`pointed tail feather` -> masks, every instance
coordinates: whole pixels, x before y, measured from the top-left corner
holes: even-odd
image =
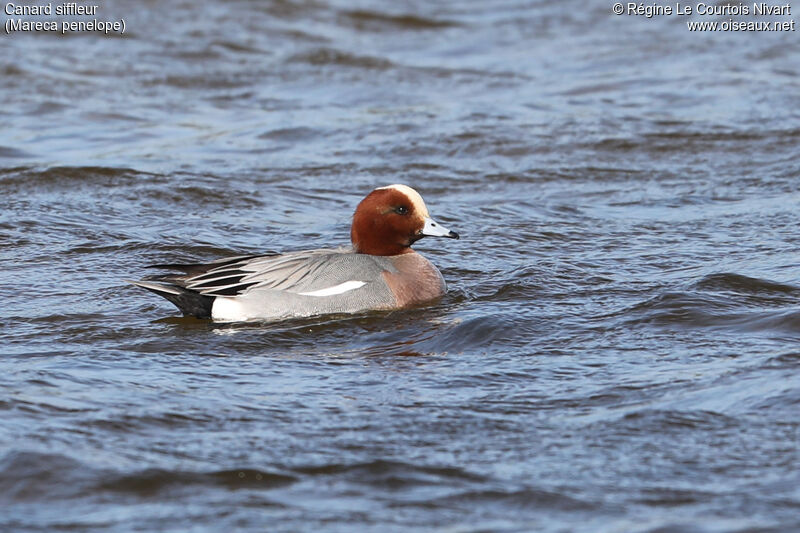
[[[267,253],[259,255],[247,255],[235,256],[204,263],[181,263],[148,265],[147,268],[158,269],[178,270],[190,275],[200,274],[216,268],[259,257],[279,255],[275,253]]]
[[[215,297],[201,294],[167,282],[157,282],[144,280],[140,281],[126,280],[130,283],[148,290],[157,294],[168,300],[172,303],[186,316],[190,315],[199,318],[210,318],[213,304]]]

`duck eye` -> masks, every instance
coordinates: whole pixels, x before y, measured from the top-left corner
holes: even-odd
[[[408,208],[404,206],[399,206],[395,208],[395,212],[398,214],[402,215],[406,215],[408,212]]]

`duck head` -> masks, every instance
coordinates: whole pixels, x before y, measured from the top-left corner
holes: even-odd
[[[412,252],[410,246],[418,240],[426,236],[432,236],[459,239],[459,235],[443,226],[431,218],[423,200],[417,191],[405,185],[396,184],[375,189],[360,202],[356,209],[351,228],[351,241],[356,252],[373,255],[389,256]]]

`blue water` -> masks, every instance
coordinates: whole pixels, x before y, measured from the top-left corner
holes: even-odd
[[[22,33],[0,36],[0,192],[0,531],[371,531],[782,532],[800,530],[800,290],[797,213],[800,199],[800,50],[795,32],[689,32],[684,18],[615,16],[610,2],[372,3],[269,1],[102,3],[97,19],[126,21],[125,35]],[[447,297],[424,309],[274,323],[222,324],[183,318],[169,303],[124,282],[149,274],[146,265],[347,244],[354,205],[373,187],[400,182],[420,190],[433,216],[463,236],[459,241],[422,240],[414,246],[437,265],[450,285]]]

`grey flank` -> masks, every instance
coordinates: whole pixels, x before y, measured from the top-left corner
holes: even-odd
[[[349,313],[377,309],[387,309],[394,306],[396,300],[381,274],[385,271],[398,272],[389,258],[355,253],[349,248],[295,252],[279,255],[247,257],[219,261],[205,265],[166,265],[189,273],[151,276],[142,281],[133,283],[167,298],[186,315],[210,317],[215,298],[230,298],[239,303],[241,311],[248,318],[281,318],[333,313]],[[338,286],[349,281],[363,281],[363,286],[339,294],[316,296],[308,294]]]

